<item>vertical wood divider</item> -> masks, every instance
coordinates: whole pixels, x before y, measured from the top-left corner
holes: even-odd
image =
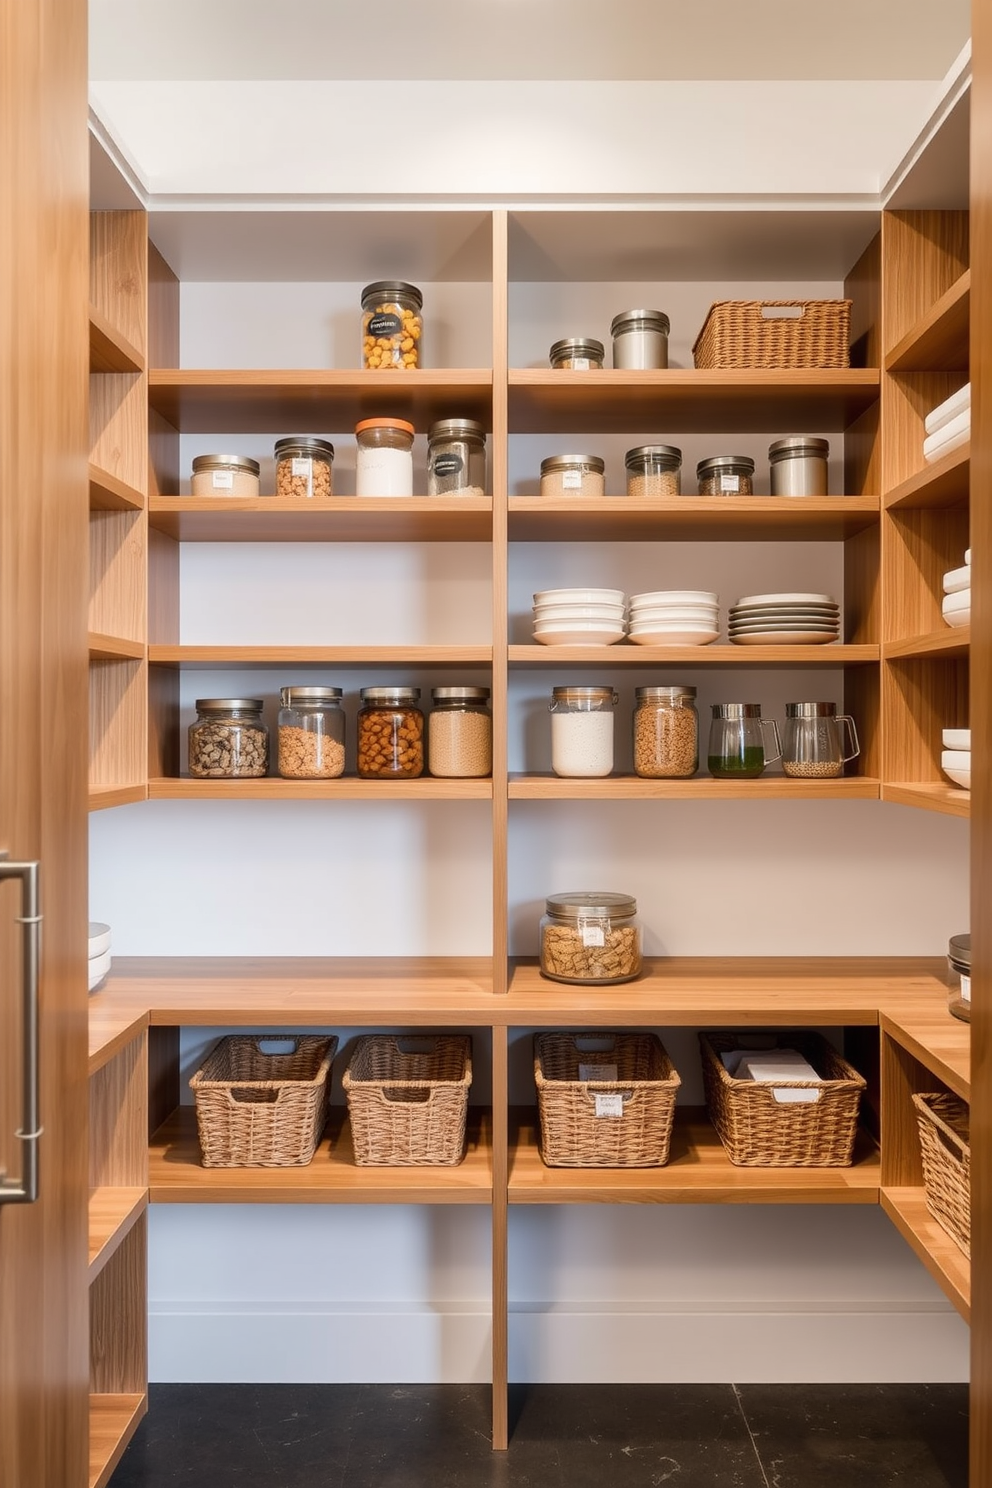
[[[148,639],[150,644],[178,644],[180,640],[180,543],[160,532],[150,529],[148,548]],[[179,775],[179,714],[180,674],[178,669],[148,666],[148,707],[147,774],[151,778]],[[155,247],[148,244],[148,333],[149,365],[155,368],[180,366],[180,286],[177,277]],[[161,416],[149,409],[148,494],[171,495],[179,492],[179,432]]]

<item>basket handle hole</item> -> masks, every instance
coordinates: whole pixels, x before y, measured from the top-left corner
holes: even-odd
[[[405,1089],[401,1087],[387,1087],[382,1087],[381,1094],[384,1100],[390,1103],[419,1104],[428,1103],[431,1093],[429,1089]]]
[[[268,1056],[276,1056],[296,1053],[299,1046],[298,1041],[295,1037],[287,1036],[280,1038],[273,1037],[267,1038],[262,1037],[256,1040],[256,1046],[259,1053]]]
[[[437,1043],[436,1039],[424,1036],[410,1036],[396,1038],[396,1047],[399,1053],[404,1055],[423,1054],[431,1054],[436,1051]]]
[[[235,1089],[228,1090],[229,1097],[233,1102],[247,1104],[251,1103],[266,1104],[273,1104],[277,1102],[279,1097],[279,1092],[274,1090]]]
[[[583,1035],[575,1037],[574,1044],[577,1051],[583,1053],[602,1053],[613,1052],[617,1046],[615,1037],[607,1036]]]
[[[787,306],[763,305],[761,312],[762,318],[766,320],[781,320],[790,319],[797,320],[805,316],[805,306]]]

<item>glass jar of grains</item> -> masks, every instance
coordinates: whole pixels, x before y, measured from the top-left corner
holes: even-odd
[[[260,493],[259,483],[260,467],[259,462],[251,458],[234,454],[204,454],[192,458],[190,493],[195,497],[258,498]]]
[[[439,421],[431,425],[428,436],[427,496],[485,497],[486,435],[482,424],[471,419],[453,418]]]
[[[401,281],[377,281],[366,286],[362,292],[363,365],[367,369],[413,369],[421,365],[423,323],[421,313],[424,298],[419,288]]]
[[[421,695],[418,687],[365,687],[361,691],[362,708],[358,716],[357,773],[362,779],[417,778],[424,772],[424,715],[417,706]]]
[[[695,704],[696,687],[674,686],[644,686],[635,688],[635,708],[633,718],[633,760],[635,773],[641,778],[690,778],[698,770],[698,716]]]
[[[679,495],[681,487],[680,476],[683,452],[677,447],[659,444],[637,447],[628,451],[625,456],[625,465],[627,473],[627,496],[635,498],[647,498]]]
[[[551,711],[551,748],[552,770],[558,777],[579,778],[600,778],[610,775],[614,762],[614,709],[619,699],[611,686],[561,686],[553,688]]]
[[[715,457],[699,462],[697,466],[698,491],[700,496],[714,496],[729,495],[752,496],[755,461],[748,457],[731,455]]]
[[[603,498],[605,494],[605,461],[600,457],[584,454],[564,454],[545,458],[541,463],[540,496],[547,498],[565,498],[576,497]]]
[[[575,892],[555,894],[546,899],[546,911],[540,922],[540,972],[547,978],[565,983],[607,985],[630,981],[640,973],[642,963],[640,927],[636,917],[636,899],[629,895],[610,892]]]
[[[281,707],[278,717],[278,773],[284,778],[334,778],[343,774],[345,762],[345,718],[341,707],[342,689],[335,687],[282,687],[280,693]]]
[[[550,347],[549,358],[551,368],[557,370],[602,370],[604,365],[605,351],[603,343],[595,339],[582,337],[569,337],[556,342]]]
[[[411,497],[413,492],[413,456],[414,426],[407,421],[389,418],[369,418],[356,424],[356,494],[361,497]]]
[[[263,700],[248,698],[206,698],[195,701],[197,718],[188,731],[188,765],[190,777],[201,779],[228,779],[265,777],[268,766],[268,731],[262,720]]]
[[[428,767],[430,775],[445,778],[473,778],[488,777],[492,772],[492,722],[489,710],[490,689],[486,687],[452,686],[432,689],[433,708],[428,721]]]
[[[276,467],[276,497],[290,499],[323,499],[332,497],[332,471],[334,452],[333,444],[322,439],[303,436],[290,436],[276,441],[274,448]]]

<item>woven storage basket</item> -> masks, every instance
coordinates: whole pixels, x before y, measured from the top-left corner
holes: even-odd
[[[926,1202],[930,1213],[970,1258],[970,1130],[969,1107],[951,1093],[913,1094],[920,1137]]]
[[[658,1037],[647,1033],[581,1033],[553,1032],[534,1036],[534,1075],[537,1088],[541,1133],[541,1152],[544,1164],[554,1167],[644,1167],[664,1165],[668,1161],[677,1090],[682,1083]],[[579,1077],[579,1065],[615,1064],[618,1079],[583,1081]],[[596,1095],[621,1096],[623,1115],[596,1115]]]
[[[203,1166],[210,1167],[260,1166],[265,1167],[303,1166],[310,1162],[320,1140],[326,1120],[329,1075],[338,1040],[332,1036],[269,1034],[261,1036],[233,1035],[221,1039],[189,1082],[194,1093]],[[290,1052],[266,1052],[265,1045],[292,1043]]]
[[[692,350],[696,369],[754,369],[843,368],[849,366],[850,300],[781,300],[777,301],[729,301],[713,303]]]
[[[343,1080],[348,1102],[355,1158],[359,1166],[457,1165],[463,1157],[469,1086],[472,1080],[471,1041],[467,1035],[410,1036],[372,1035],[359,1038]]]
[[[741,1166],[845,1166],[851,1163],[861,1094],[867,1084],[855,1068],[842,1058],[821,1035],[805,1031],[788,1031],[760,1036],[774,1039],[774,1047],[797,1049],[821,1076],[819,1099],[813,1103],[777,1103],[771,1084],[730,1077],[720,1056],[725,1052],[747,1046],[748,1052],[760,1052],[745,1038],[735,1033],[717,1032],[699,1034],[708,1113],[733,1164]],[[810,1087],[811,1081],[775,1080],[777,1087]]]

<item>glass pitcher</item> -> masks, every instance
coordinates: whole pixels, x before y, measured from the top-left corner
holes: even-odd
[[[782,752],[784,774],[794,778],[835,778],[843,773],[844,764],[858,755],[860,748],[854,721],[849,715],[837,715],[835,703],[830,702],[790,703],[786,705],[786,720]],[[845,742],[850,746],[845,753]]]
[[[777,723],[761,719],[761,705],[757,703],[713,703],[708,755],[708,766],[712,776],[719,779],[739,780],[760,777],[767,764],[782,757],[782,750]],[[764,732],[767,727],[771,729],[775,753],[766,754]]]

